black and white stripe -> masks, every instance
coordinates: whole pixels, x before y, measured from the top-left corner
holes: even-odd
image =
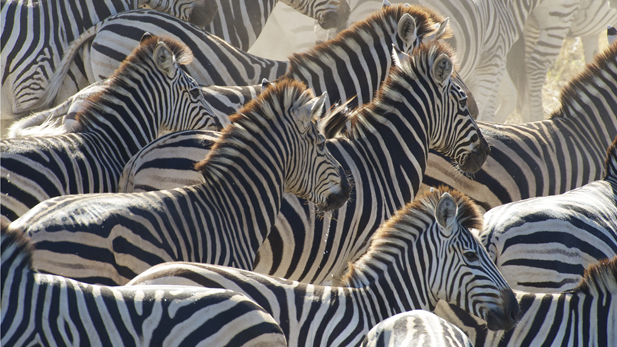
[[[209,155],[195,167],[204,175],[204,184],[172,190],[130,194],[89,194],[50,199],[37,206],[8,226],[31,235],[35,248],[34,265],[42,271],[63,275],[90,283],[123,284],[151,266],[167,261],[193,261],[252,269],[257,250],[269,233],[279,211],[283,193],[287,192],[306,199],[325,211],[338,208],[349,198],[349,186],[344,172],[325,146],[325,139],[314,122],[320,115],[325,96],[314,98],[312,92],[299,82],[288,80],[278,82],[232,117],[233,124],[227,127]]]
[[[522,115],[524,121],[543,120],[545,111],[543,107],[542,90],[548,71],[556,60],[566,37],[582,37],[585,51],[586,62],[592,62],[595,54],[599,53],[598,35],[606,30],[607,25],[617,23],[617,10],[610,7],[606,0],[590,0],[586,1],[576,0],[544,0],[532,13],[525,24],[523,35],[518,39],[524,41],[524,45],[519,45],[525,52],[511,52],[511,58],[515,61],[508,62],[509,74],[515,76],[514,80],[519,95],[517,105],[518,112]]]
[[[2,64],[2,116],[7,117],[30,108],[47,86],[48,79],[56,69],[69,45],[73,41],[89,28],[111,15],[144,6],[169,13],[182,19],[189,19],[193,22],[200,23],[205,12],[209,10],[212,0],[60,0],[53,1],[10,0],[2,2],[1,19],[2,30],[0,35]]]
[[[576,347],[599,346],[615,346],[617,342],[617,334],[615,330],[617,323],[617,305],[614,300],[617,296],[617,257],[594,264],[587,269],[581,283],[573,290],[560,293],[528,293],[515,291],[522,315],[516,327],[508,331],[487,331],[485,323],[454,306],[450,305],[455,314],[447,314],[446,319],[460,328],[468,335],[476,347],[572,346]]]
[[[593,64],[588,64],[584,71],[564,88],[561,95],[561,108],[553,113],[549,120],[515,125],[503,125],[477,122],[491,148],[491,153],[482,169],[469,178],[453,169],[451,162],[438,155],[431,153],[424,183],[430,186],[446,184],[468,195],[487,210],[498,205],[533,197],[560,194],[596,180],[602,179],[606,151],[617,134],[617,97],[614,91],[617,90],[617,43],[597,56]]]
[[[109,287],[90,285],[63,277],[37,273],[31,263],[31,244],[22,233],[1,231],[1,282],[2,294],[1,345],[6,346],[68,346],[72,345],[107,346],[175,346],[179,345],[240,346],[288,346],[283,333],[270,314],[243,294],[228,290],[175,286],[149,286]]]
[[[173,36],[185,43],[195,52],[196,60],[185,68],[200,83],[206,85],[256,85],[264,78],[271,81],[281,75],[303,81],[318,94],[328,91],[327,107],[337,101],[355,98],[350,105],[360,105],[370,101],[387,75],[392,63],[392,44],[407,53],[422,40],[447,36],[446,24],[443,18],[433,11],[421,7],[387,6],[380,12],[344,31],[326,44],[319,45],[309,52],[291,55],[289,63],[258,58],[234,48],[221,40],[189,24],[155,11],[133,11],[117,15],[105,21],[75,43],[72,52],[76,54],[80,45],[93,38],[90,60],[92,66],[88,79],[91,83],[109,74],[124,58],[140,35],[146,31],[159,35]],[[70,97],[73,93],[66,95],[71,89],[65,87],[58,98],[59,89],[72,60],[71,53],[64,60],[63,68],[56,72],[40,106],[52,105],[54,101]]]
[[[244,51],[248,51],[256,41],[279,0],[216,0],[218,7],[217,14],[211,23],[205,27],[207,31],[223,39],[232,45]],[[349,15],[349,6],[345,0],[284,0],[280,1],[305,15],[316,19],[321,26],[327,29],[337,26],[341,23],[346,21]]]
[[[436,190],[405,206],[376,232],[366,253],[352,265],[340,286],[317,286],[226,267],[184,262],[161,264],[151,268],[135,278],[130,284],[178,284],[230,289],[246,294],[272,315],[284,331],[290,346],[359,346],[365,334],[380,321],[398,313],[414,309],[431,310],[439,300],[444,300],[488,321],[490,329],[509,329],[516,323],[519,311],[514,295],[489,258],[486,252],[469,231],[470,226],[478,228],[480,216],[472,203],[465,196],[453,191]]]
[[[474,347],[469,339],[459,328],[443,319],[430,312],[423,310],[413,310],[397,314],[384,320],[372,328],[366,336],[362,343],[361,347],[393,347],[406,346],[429,347]]]
[[[431,147],[453,157],[465,170],[474,171],[480,167],[486,155],[487,147],[472,118],[466,104],[468,99],[461,82],[451,70],[453,54],[446,46],[437,42],[429,42],[414,50],[413,56],[397,55],[397,64],[372,103],[341,119],[331,116],[323,126],[331,133],[349,120],[350,128],[347,135],[328,140],[328,148],[347,171],[355,184],[351,199],[338,212],[321,214],[311,203],[286,195],[274,229],[265,246],[260,249],[260,258],[256,268],[260,272],[306,282],[320,283],[332,279],[331,274],[340,275],[348,264],[363,252],[372,233],[399,208],[413,199],[418,190],[426,163],[426,153]],[[203,180],[191,167],[208,149],[208,135],[196,131],[173,134],[151,144],[133,159],[123,174],[123,189],[150,189],[160,187],[170,187]]]
[[[510,203],[493,208],[485,214],[485,224],[480,234],[480,238],[497,266],[513,288],[530,292],[558,292],[573,289],[582,278],[585,268],[600,260],[617,256],[617,137],[609,148],[606,160],[607,173],[603,180],[595,181],[560,195],[533,198]]]
[[[148,36],[114,75],[104,82],[99,91],[85,100],[83,109],[77,116],[78,126],[70,133],[58,127],[58,136],[29,137],[0,140],[1,164],[2,215],[10,220],[16,219],[38,203],[51,197],[69,194],[116,191],[119,177],[126,162],[142,147],[166,131],[220,127],[220,122],[209,113],[200,89],[196,82],[177,66],[191,61],[192,53],[183,45],[175,41]]]

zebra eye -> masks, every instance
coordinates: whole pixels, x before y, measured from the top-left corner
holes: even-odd
[[[478,256],[476,252],[474,251],[465,251],[463,255],[464,255],[468,262],[474,262],[478,260]]]
[[[320,151],[325,149],[326,140],[324,136],[320,134],[319,133],[317,140],[317,145]]]
[[[201,90],[198,88],[193,88],[190,92],[192,97],[196,99],[200,98],[201,96]]]
[[[467,105],[467,98],[466,98],[459,100],[459,106],[464,109]]]

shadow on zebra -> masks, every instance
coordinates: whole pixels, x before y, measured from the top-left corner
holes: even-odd
[[[32,246],[29,239],[21,232],[7,232],[3,225],[1,233],[1,259],[2,317],[1,342],[3,346],[25,346],[32,345],[53,346],[87,345],[114,346],[176,346],[180,345],[237,346],[287,346],[286,340],[281,329],[271,315],[243,294],[228,290],[200,288],[181,286],[151,286],[111,287],[91,285],[63,277],[38,273],[32,266]]]
[[[252,269],[256,251],[269,233],[280,209],[283,193],[287,192],[312,202],[321,210],[337,209],[347,201],[350,191],[344,171],[326,147],[326,139],[317,128],[322,113],[325,94],[318,98],[301,82],[287,79],[265,89],[262,94],[230,118],[232,124],[226,127],[208,155],[194,167],[203,174],[204,182],[198,185],[156,192],[125,194],[87,194],[48,199],[9,225],[9,230],[18,230],[31,236],[36,249],[33,256],[35,266],[42,271],[58,274],[91,283],[123,284],[153,265],[168,261],[194,261]]]

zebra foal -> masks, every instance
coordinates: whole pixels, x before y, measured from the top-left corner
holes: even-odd
[[[430,312],[422,310],[413,310],[406,312],[400,313],[384,320],[371,329],[362,342],[361,347],[398,347],[402,346],[427,347],[474,347],[469,339],[459,328],[443,319]]]
[[[69,133],[60,127],[54,130],[59,134],[52,136],[16,138],[0,140],[1,194],[1,212],[3,217],[13,220],[22,215],[36,204],[48,198],[61,195],[116,191],[119,176],[126,162],[142,147],[164,132],[200,128],[220,128],[220,122],[210,114],[200,89],[196,82],[178,66],[187,63],[193,58],[191,52],[182,43],[153,36],[145,36],[141,44],[111,77],[99,86],[100,90],[87,98],[82,109],[76,117],[78,125]]]
[[[36,102],[46,87],[48,79],[57,68],[70,43],[92,26],[109,16],[143,6],[158,10],[202,26],[206,24],[204,20],[216,5],[213,0],[64,0],[45,1],[23,0],[2,1],[0,26],[2,25],[0,37],[1,42],[2,90],[1,111],[3,118],[25,112]]]
[[[269,88],[231,118],[232,122],[218,139],[207,157],[195,166],[204,176],[203,184],[171,190],[129,194],[95,194],[67,196],[45,201],[11,224],[8,229],[19,230],[30,235],[36,249],[33,256],[35,266],[43,271],[58,274],[92,283],[123,284],[152,265],[168,261],[195,261],[251,269],[257,250],[269,233],[279,211],[284,191],[312,201],[323,211],[339,208],[349,197],[349,187],[345,173],[326,147],[326,141],[314,122],[320,117],[325,96],[317,97],[299,81],[284,80]]]
[[[283,333],[271,315],[244,295],[228,290],[173,286],[151,286],[107,287],[87,284],[59,276],[38,273],[32,266],[32,247],[25,234],[17,232],[6,232],[3,227],[1,234],[1,282],[2,294],[1,345],[6,346],[60,346],[79,345],[102,346],[179,346],[183,345],[240,346],[287,346]]]
[[[488,321],[489,329],[509,329],[516,323],[519,311],[514,295],[493,264],[485,251],[468,229],[479,226],[481,218],[472,202],[458,192],[446,190],[434,191],[405,206],[375,233],[365,254],[352,264],[345,275],[341,286],[325,286],[311,285],[227,267],[185,262],[160,264],[144,272],[131,281],[129,285],[161,284],[190,285],[229,289],[244,293],[273,315],[283,330],[290,346],[359,346],[365,334],[378,322],[395,314],[413,309],[431,310],[439,300],[444,300]]]

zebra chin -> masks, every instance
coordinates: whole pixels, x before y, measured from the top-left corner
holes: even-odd
[[[494,306],[486,309],[483,313],[482,317],[487,323],[488,329],[493,331],[500,330],[509,330],[515,327],[520,318],[520,308],[515,295],[512,290],[508,288],[501,291],[502,306]]]
[[[340,184],[334,185],[329,189],[329,193],[326,197],[324,202],[317,205],[320,210],[324,211],[328,211],[337,209],[344,205],[347,201],[349,197],[350,193],[350,186],[347,180],[343,174]]]
[[[480,170],[490,152],[490,148],[484,138],[482,138],[479,145],[474,147],[472,151],[464,155],[463,160],[459,164],[459,168],[463,171],[469,173],[474,173]]]

